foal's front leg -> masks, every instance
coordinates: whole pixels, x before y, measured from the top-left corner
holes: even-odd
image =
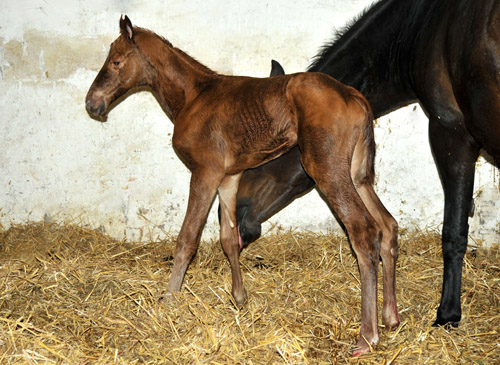
[[[235,175],[227,175],[222,181],[218,189],[219,198],[221,210],[221,225],[220,238],[223,249],[231,265],[232,279],[232,294],[238,306],[242,306],[246,300],[246,293],[243,284],[239,261],[239,256],[241,248],[238,239],[238,229],[236,219],[236,204],[238,186],[242,173]]]
[[[219,184],[221,180],[222,176],[218,176],[208,173],[196,172],[191,175],[190,190],[187,210],[178,238],[174,258],[174,265],[169,283],[167,289],[168,293],[180,291],[185,273],[190,262],[197,250],[203,229]]]

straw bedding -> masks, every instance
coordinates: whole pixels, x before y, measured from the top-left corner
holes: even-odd
[[[242,253],[241,261],[245,284],[249,299],[242,309],[237,309],[232,302],[230,270],[218,241],[203,242],[187,273],[183,289],[173,302],[157,302],[169,278],[175,241],[173,237],[159,242],[133,243],[115,240],[97,231],[71,225],[32,223],[0,231],[0,363],[142,363],[264,364],[283,363],[304,364],[357,362],[362,363],[498,363],[500,359],[500,257],[498,248],[469,250],[466,256],[463,285],[463,319],[458,329],[431,328],[440,294],[442,264],[439,235],[431,232],[401,233],[397,278],[398,303],[402,324],[396,331],[388,332],[382,327],[380,342],[371,353],[352,360],[349,353],[357,339],[360,322],[360,287],[357,265],[346,239],[342,236],[296,232],[278,232],[260,239]],[[382,303],[381,291],[379,285],[379,313]]]

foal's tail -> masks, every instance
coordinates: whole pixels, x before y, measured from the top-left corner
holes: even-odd
[[[373,113],[370,105],[363,95],[355,89],[353,89],[349,96],[358,103],[365,112],[365,118],[361,133],[356,144],[354,154],[360,147],[363,156],[361,165],[354,178],[358,184],[368,184],[373,185],[375,173],[374,169],[375,147],[373,121]]]

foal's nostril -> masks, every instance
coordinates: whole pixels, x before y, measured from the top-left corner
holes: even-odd
[[[93,107],[92,103],[90,99],[87,99],[86,102],[86,109],[90,114],[92,111]]]
[[[93,99],[91,98],[87,98],[86,101],[86,109],[88,113],[92,116],[102,117],[105,114],[106,108],[105,104],[103,100],[101,100],[97,102]]]

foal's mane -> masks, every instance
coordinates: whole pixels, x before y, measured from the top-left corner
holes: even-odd
[[[161,41],[167,48],[171,50],[177,54],[186,61],[192,66],[196,69],[206,74],[217,75],[217,73],[201,63],[191,56],[186,53],[182,50],[178,48],[173,46],[172,43],[165,38],[147,29],[138,27],[134,27],[134,34],[139,35],[155,38]],[[154,50],[157,52],[160,50]]]

